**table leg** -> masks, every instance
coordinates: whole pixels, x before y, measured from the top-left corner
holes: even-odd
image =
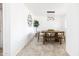
[[[39,42],[39,38],[40,32],[37,34],[38,38],[38,42]]]

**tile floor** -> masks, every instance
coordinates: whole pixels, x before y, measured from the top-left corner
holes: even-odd
[[[62,45],[61,43],[61,45],[57,42],[48,43],[44,45],[43,46],[42,41],[39,41],[38,43],[37,38],[34,38],[31,42],[20,51],[17,55],[18,56],[68,56],[68,55],[65,50],[65,44],[64,41]]]

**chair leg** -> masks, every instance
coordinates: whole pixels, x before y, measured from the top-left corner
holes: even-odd
[[[43,44],[45,44],[45,37],[43,37]]]
[[[43,44],[44,44],[48,41],[47,40],[45,37],[43,40]]]
[[[60,44],[62,44],[62,39],[59,39]]]
[[[37,36],[38,36],[38,43],[39,41],[39,32]]]
[[[45,44],[45,40],[43,40],[43,44]]]
[[[40,33],[37,34],[38,42],[39,42]]]

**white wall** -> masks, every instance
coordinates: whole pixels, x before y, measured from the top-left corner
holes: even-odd
[[[67,10],[68,8],[67,14],[65,18],[66,22],[65,24],[66,28],[66,49],[69,55],[74,56],[79,56],[79,4],[68,4],[67,6]]]
[[[9,34],[8,38],[4,38],[5,42],[4,40],[5,43],[3,43],[8,45],[8,48],[11,48],[7,50],[11,50],[9,52],[9,54],[5,54],[6,50],[4,51],[4,55],[15,55],[27,44],[30,40],[29,38],[28,40],[28,35],[31,33],[33,33],[33,28],[28,26],[27,21],[27,15],[29,14],[29,10],[28,10],[26,6],[25,8],[25,5],[21,3],[16,3],[14,4],[4,4],[4,9],[5,7],[4,12],[4,18],[5,16],[4,22],[6,23],[3,23],[7,25],[4,26],[4,28],[9,27],[9,28],[7,31],[5,28],[6,32],[5,30],[6,34],[8,33]],[[7,44],[8,42],[10,44]],[[7,48],[6,45],[5,48]],[[6,21],[8,22],[5,22]]]
[[[48,22],[47,17],[48,16],[40,16],[36,19],[38,20],[40,24],[38,28],[39,31],[44,30],[50,29],[61,30],[65,30],[64,26],[65,16],[66,15],[55,15],[55,20],[49,20]]]
[[[2,8],[0,8],[0,48],[4,47],[3,46],[3,42],[2,35],[2,25],[3,27],[2,23],[3,25],[2,20]]]
[[[36,16],[35,20],[38,20],[40,23],[40,25],[38,29],[39,31],[44,30],[50,29],[53,28],[51,29],[62,30],[66,30],[64,28],[65,14],[65,10],[66,12],[65,8],[65,4],[63,3],[29,3],[31,4],[26,3],[26,5]],[[47,11],[50,11],[51,10],[55,11],[55,16],[56,20],[52,21],[53,20],[49,21],[47,19]],[[38,6],[39,6],[39,7],[38,8]]]
[[[2,10],[0,8],[0,31],[1,33],[1,29],[2,21]]]
[[[11,48],[10,47],[11,43],[10,45],[11,40],[10,35],[11,37],[11,27],[10,29],[11,25],[11,20],[10,9],[10,5],[8,4],[3,4],[3,55],[10,55],[10,52]]]

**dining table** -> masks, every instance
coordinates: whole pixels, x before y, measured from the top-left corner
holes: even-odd
[[[61,45],[62,41],[61,39],[59,40],[58,34],[61,33],[63,34],[64,38],[65,41],[65,33],[66,32],[57,30],[51,31],[46,31],[48,30],[44,31],[39,31],[38,34],[38,40],[39,42],[40,33],[44,33],[42,34],[49,33],[55,33],[55,40],[56,42],[60,42]]]

